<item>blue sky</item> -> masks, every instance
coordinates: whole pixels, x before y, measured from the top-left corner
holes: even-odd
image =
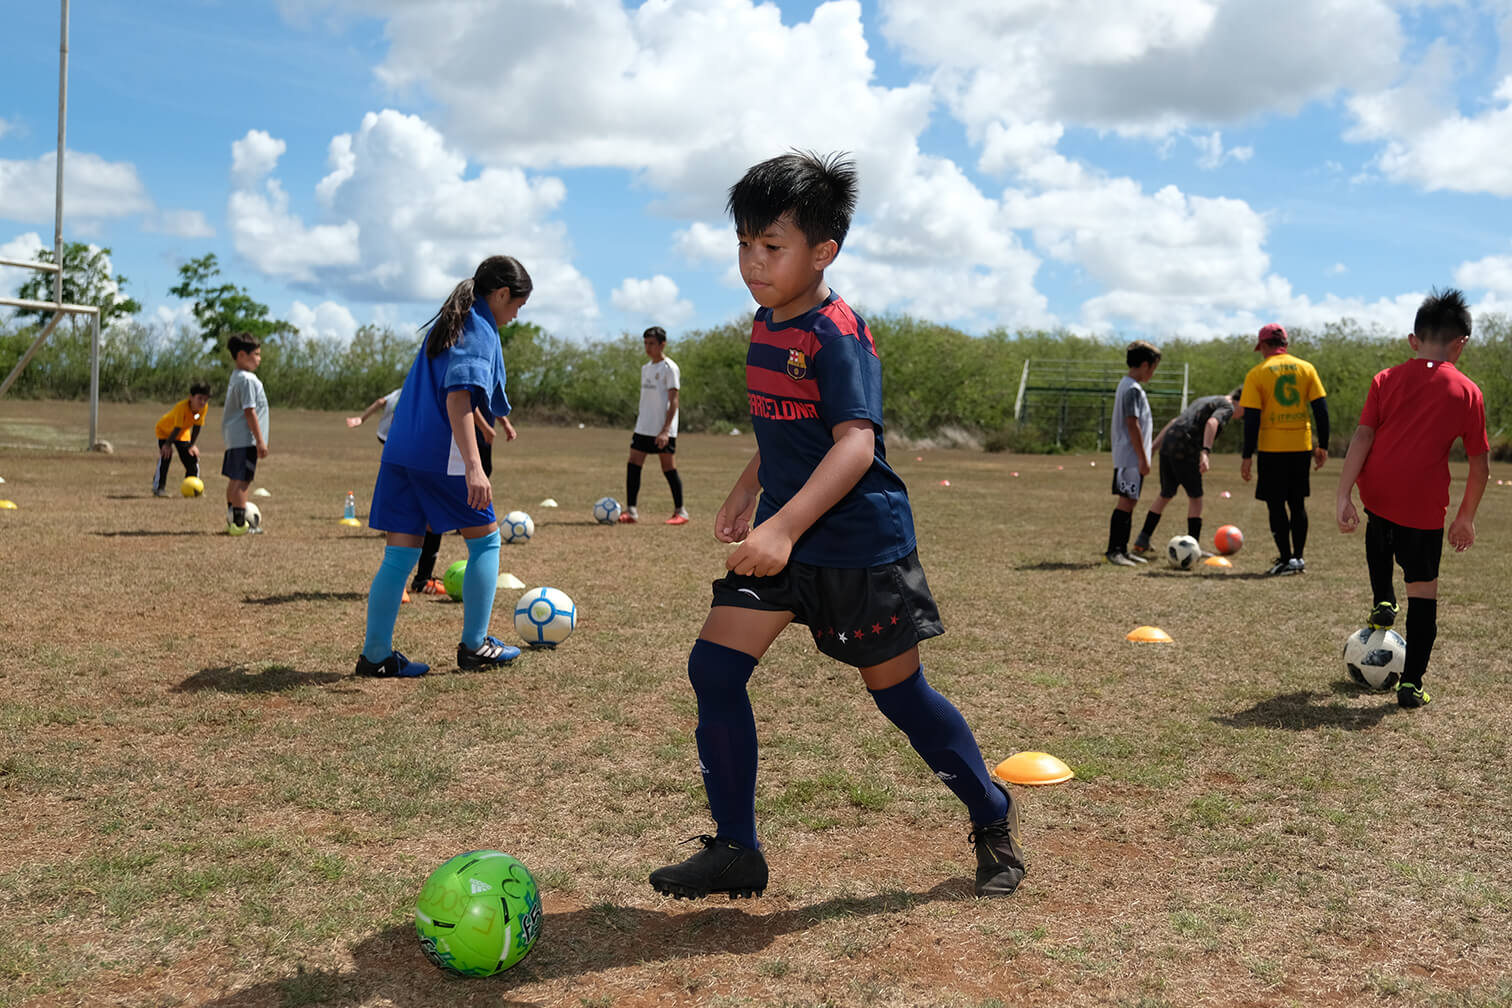
[[[214,251],[224,275],[310,335],[342,341],[360,324],[417,325],[482,256],[506,251],[529,267],[537,289],[522,317],[571,339],[599,339],[661,323],[672,333],[742,319],[752,307],[734,272],[734,239],[722,214],[725,190],[749,164],[792,147],[854,151],[862,174],[861,209],[830,280],[862,312],[902,312],[975,331],[1059,326],[1113,336],[1209,338],[1256,330],[1265,321],[1316,327],[1345,317],[1400,334],[1429,285],[1461,285],[1481,311],[1504,311],[1512,292],[1512,158],[1512,3],[1363,0],[904,0],[770,5],[741,0],[363,0],[289,0],[279,3],[166,0],[130,5],[83,1],[71,4],[66,239],[106,246],[151,326],[192,324],[186,305],[167,295],[182,262]],[[7,58],[0,66],[0,256],[51,246],[59,6],[40,0],[6,7]],[[13,294],[24,275],[4,268],[0,288]]]

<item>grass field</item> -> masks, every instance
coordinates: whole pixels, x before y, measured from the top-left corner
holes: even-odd
[[[380,538],[337,524],[348,488],[364,514],[379,451],[370,429],[347,431],[338,415],[276,409],[270,456],[259,469],[265,536],[226,537],[218,429],[205,433],[207,498],[154,500],[148,492],[157,406],[102,406],[112,456],[59,449],[86,440],[85,405],[0,400],[0,494],[19,508],[0,512],[0,822],[0,1006],[543,1006],[1512,1005],[1511,635],[1508,616],[1512,466],[1494,465],[1474,550],[1446,555],[1430,708],[1410,713],[1345,681],[1338,648],[1368,611],[1361,538],[1339,536],[1330,520],[1337,459],[1315,480],[1307,575],[1268,580],[1264,513],[1225,456],[1210,475],[1206,531],[1233,521],[1250,537],[1229,574],[1099,565],[1111,505],[1106,458],[998,456],[896,445],[890,453],[912,492],[924,561],[949,632],[923,646],[929,679],[965,711],[990,763],[1027,748],[1059,754],[1078,776],[1057,788],[1018,789],[1031,874],[1012,900],[974,901],[964,815],[846,669],[816,654],[797,628],[780,637],[752,683],[763,754],[757,807],[774,879],[760,900],[675,902],[654,894],[645,877],[709,827],[692,739],[695,710],[684,664],[726,549],[709,534],[711,516],[754,445],[748,436],[692,435],[679,439],[692,525],[594,526],[591,500],[621,493],[628,432],[532,426],[494,455],[496,504],[535,516],[536,540],[501,551],[504,571],[568,591],[581,607],[578,632],[555,653],[527,653],[504,672],[458,673],[450,663],[461,627],[460,605],[422,596],[401,609],[396,644],[437,671],[409,682],[352,679]],[[452,980],[424,961],[412,932],[413,902],[428,871],[454,853],[483,846],[516,854],[542,883],[544,936],[522,966],[490,980]],[[671,510],[653,466],[641,494],[643,515]],[[1124,634],[1141,623],[1164,627],[1174,644],[1131,645]],[[500,590],[494,630],[504,637],[516,592]],[[1177,499],[1158,538],[1184,532],[1184,498]],[[454,537],[442,546],[441,567],[466,554]]]

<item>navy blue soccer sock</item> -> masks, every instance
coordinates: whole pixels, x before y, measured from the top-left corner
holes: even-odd
[[[1110,520],[1107,553],[1126,553],[1132,528],[1132,512],[1114,508]]]
[[[1409,596],[1407,601],[1406,632],[1406,653],[1404,671],[1402,677],[1403,682],[1421,687],[1436,639],[1437,629],[1437,599]]]
[[[367,607],[366,634],[362,654],[369,662],[380,663],[393,654],[392,635],[404,592],[405,582],[420,552],[419,548],[387,545],[382,560],[371,584]]]
[[[757,849],[754,802],[757,768],[757,740],[755,722],[746,687],[758,660],[740,651],[701,639],[696,641],[688,659],[688,675],[698,701],[698,722],[695,734],[701,771],[718,837],[750,849]]]
[[[982,825],[999,821],[1007,815],[1007,800],[1000,789],[992,783],[972,732],[958,709],[928,684],[920,667],[913,675],[890,688],[869,692],[883,714],[906,734],[911,744],[938,778],[966,805],[973,824]]]
[[[1201,517],[1195,517],[1189,516],[1187,520],[1187,534],[1201,543],[1201,536],[1203,520]]]

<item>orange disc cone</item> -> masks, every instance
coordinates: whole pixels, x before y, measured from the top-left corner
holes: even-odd
[[[1126,639],[1133,642],[1150,643],[1169,643],[1174,641],[1169,634],[1158,627],[1145,625],[1137,627],[1126,635]]]
[[[1205,566],[1223,569],[1232,568],[1233,564],[1226,556],[1211,556],[1202,560]]]
[[[1058,784],[1072,779],[1075,773],[1060,759],[1047,753],[1035,751],[1025,751],[1016,754],[1002,761],[993,770],[994,776],[1007,783],[1036,786]]]

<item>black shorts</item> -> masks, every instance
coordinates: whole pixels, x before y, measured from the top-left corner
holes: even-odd
[[[945,632],[916,551],[895,562],[875,567],[854,569],[819,567],[792,561],[783,571],[768,578],[729,574],[714,582],[712,606],[729,606],[762,611],[794,613],[794,621],[808,627],[820,652],[856,668],[869,668],[901,655],[921,641]]]
[[[254,478],[258,461],[257,447],[253,446],[229,448],[224,451],[221,474],[232,480],[249,482]]]
[[[1159,463],[1160,497],[1169,499],[1174,497],[1179,489],[1184,489],[1190,499],[1199,499],[1203,497],[1202,477],[1199,466],[1199,459],[1170,457],[1164,452],[1160,452]]]
[[[1265,501],[1285,501],[1309,496],[1313,455],[1312,451],[1290,452],[1261,452],[1256,453],[1257,482],[1254,499]]]
[[[666,446],[658,449],[655,436],[633,433],[631,443],[631,450],[651,454],[675,454],[676,448],[676,436],[669,437]]]
[[[1427,582],[1436,581],[1439,575],[1444,529],[1422,530],[1399,525],[1372,513],[1367,508],[1366,547],[1368,559],[1383,552],[1391,557],[1401,569],[1406,583]]]

